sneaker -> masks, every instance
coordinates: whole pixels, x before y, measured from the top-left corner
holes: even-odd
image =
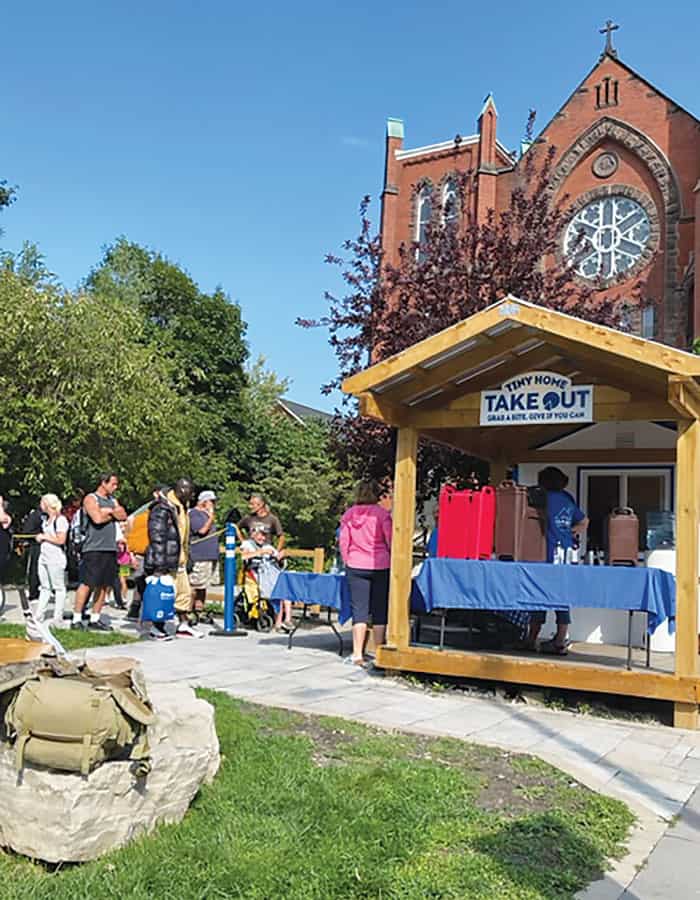
[[[168,641],[173,639],[173,635],[170,634],[164,630],[160,629],[153,625],[149,630],[147,635],[149,639],[160,641]]]
[[[177,637],[194,638],[204,638],[204,633],[194,628],[188,623],[182,623],[177,627],[176,634]]]
[[[108,632],[112,632],[113,628],[108,624],[100,620],[96,622],[90,621],[88,625],[88,630],[97,631]]]
[[[73,621],[70,626],[71,630],[81,631],[85,631],[86,627],[85,623],[81,621],[77,622]]]

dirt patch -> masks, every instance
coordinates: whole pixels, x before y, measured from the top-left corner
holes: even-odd
[[[436,738],[394,730],[390,731],[356,723],[295,713],[283,726],[278,722],[262,725],[260,734],[278,735],[282,733],[307,739],[311,746],[311,760],[319,767],[341,766],[362,761],[376,761],[373,755],[359,756],[347,751],[366,739],[391,737],[395,740],[393,754],[413,762],[426,762],[459,770],[465,773],[475,785],[474,805],[483,812],[496,812],[507,818],[515,818],[523,814],[544,813],[552,809],[555,794],[563,790],[586,792],[586,788],[547,764],[533,757],[467,743],[451,738]]]
[[[499,813],[506,817],[516,817],[524,813],[534,814],[551,810],[553,803],[553,794],[563,789],[586,791],[587,789],[549,765],[529,756],[471,744],[454,739],[441,739],[405,734],[411,748],[406,753],[406,757],[415,760],[423,760],[461,770],[475,779],[478,785],[474,800],[475,805],[482,811]]]
[[[347,765],[349,760],[344,752],[350,746],[365,736],[374,733],[371,729],[365,730],[348,722],[348,727],[336,726],[329,723],[321,717],[294,714],[293,720],[286,728],[264,726],[260,728],[259,734],[272,736],[281,734],[308,739],[312,747],[311,757],[314,763],[320,767]]]

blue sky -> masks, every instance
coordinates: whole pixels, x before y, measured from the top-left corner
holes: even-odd
[[[121,235],[159,250],[185,267],[206,291],[220,284],[242,307],[253,355],[263,353],[277,373],[292,379],[289,397],[327,409],[332,401],[320,395],[319,386],[336,368],[324,332],[303,332],[292,324],[297,315],[314,316],[324,313],[323,291],[340,286],[322,257],[356,232],[358,203],[364,192],[376,196],[382,185],[385,117],[404,118],[407,148],[472,133],[484,96],[492,90],[499,110],[499,139],[509,147],[517,147],[530,106],[536,108],[542,126],[594,64],[604,41],[597,30],[610,16],[623,25],[615,36],[621,58],[681,104],[700,116],[700,83],[697,78],[697,12],[690,0],[590,3],[502,2],[497,6],[440,1],[415,5],[359,0],[352,5],[314,2],[249,4],[208,0],[198,4],[169,0],[19,4],[10,0],[2,14],[0,176],[20,188],[16,204],[0,218],[3,246],[16,250],[24,240],[36,241],[62,282],[73,287],[100,258],[102,247]]]

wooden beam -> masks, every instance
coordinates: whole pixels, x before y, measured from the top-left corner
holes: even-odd
[[[392,403],[386,399],[369,391],[359,395],[359,415],[378,420],[390,425],[398,426],[406,422],[408,418],[409,410],[405,407],[400,407]]]
[[[528,462],[553,464],[562,463],[601,464],[621,462],[628,463],[649,463],[666,464],[676,462],[676,451],[672,448],[661,448],[657,449],[643,448],[579,449],[544,449],[526,452],[519,457],[518,462]]]
[[[601,384],[595,384],[594,402],[606,405],[610,404],[636,402],[641,402],[648,399],[641,394],[634,396],[628,391]],[[481,399],[481,392],[476,393],[473,392],[463,395],[450,403],[448,408],[451,410],[474,409],[480,409]]]
[[[491,460],[494,455],[483,446],[479,440],[474,436],[475,432],[471,430],[449,429],[420,429],[420,433],[428,440],[460,451],[470,456],[486,461]]]
[[[502,457],[499,459],[494,460],[490,463],[489,470],[489,480],[492,486],[496,487],[505,480],[507,472],[510,466],[509,462],[506,458]]]
[[[676,491],[676,639],[675,672],[678,677],[698,677],[698,541],[700,470],[699,460],[700,442],[698,437],[700,422],[695,420],[680,423],[677,441]],[[698,728],[698,709],[696,701],[693,710],[683,703],[674,710],[674,720],[677,725],[694,728]]]
[[[668,403],[662,400],[650,400],[646,401],[635,401],[615,403],[594,403],[594,422],[615,421],[642,421],[646,422],[661,421],[677,421],[678,417],[677,411]]]
[[[450,651],[411,646],[403,650],[384,647],[378,651],[377,662],[381,666],[388,669],[508,682],[624,695],[679,702],[697,705],[700,685],[697,677],[680,677],[671,673],[662,673],[639,668],[632,670],[564,661],[540,661],[507,654]]]
[[[576,379],[585,384],[595,377],[605,379],[607,385],[633,393],[641,392],[648,396],[650,392],[657,398],[666,398],[666,374],[640,364],[622,359],[606,352],[595,345],[585,346],[563,338],[547,336],[551,348],[558,350],[572,362],[581,373]]]
[[[671,347],[566,315],[557,311],[522,303],[521,309],[517,315],[517,320],[541,330],[554,337],[572,341],[585,348],[596,347],[606,355],[655,368],[664,374],[671,372],[683,375],[700,375],[700,358]],[[512,302],[519,303],[514,297]]]
[[[668,379],[668,402],[683,418],[694,419],[700,419],[700,387],[693,379],[670,375]]]
[[[669,373],[690,376],[700,376],[700,358],[664,345],[623,333],[560,313],[507,297],[502,301],[410,347],[398,354],[348,378],[343,383],[343,390],[347,393],[357,394],[400,375],[425,362],[500,325],[536,328],[548,343],[571,348],[579,358],[596,361],[601,365],[614,363],[619,372],[635,369],[635,377],[656,372],[664,377]],[[494,356],[504,336],[494,335]]]
[[[449,387],[451,381],[469,370],[478,368],[508,353],[528,340],[531,333],[528,329],[516,328],[504,334],[497,344],[490,340],[485,340],[484,344],[475,347],[431,369],[416,368],[412,370],[414,376],[409,382],[399,384],[388,392],[393,402],[400,402],[443,385]]]
[[[466,393],[478,393],[485,389],[500,385],[524,372],[536,370],[556,365],[557,361],[561,359],[561,354],[557,350],[544,346],[523,357],[512,356],[502,365],[481,375],[477,375],[461,385],[453,385],[443,392],[420,405],[421,409],[441,408]]]
[[[357,394],[400,374],[476,336],[505,321],[503,314],[498,310],[498,305],[494,305],[438,333],[415,344],[401,352],[358,373],[344,380],[341,388],[345,393]],[[519,327],[520,323],[516,322],[514,327]]]
[[[394,481],[392,550],[391,555],[388,632],[387,643],[393,647],[406,648],[409,642],[409,606],[411,587],[413,540],[415,526],[416,470],[418,435],[416,428],[404,426],[398,430]]]
[[[679,414],[671,405],[661,401],[641,401],[643,402],[601,403],[594,403],[594,422],[615,421],[657,421],[676,420]],[[424,411],[418,410],[411,415],[411,422],[419,428],[472,428],[480,426],[480,411],[473,409],[440,409]],[[512,429],[511,434],[513,440],[517,440],[517,431],[528,425],[506,426]],[[572,423],[574,428],[577,423]]]

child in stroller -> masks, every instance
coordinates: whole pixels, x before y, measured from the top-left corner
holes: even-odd
[[[253,527],[249,538],[241,543],[241,553],[243,561],[243,586],[239,598],[239,616],[245,624],[254,626],[257,630],[268,631],[273,627],[272,608],[269,598],[284,563],[285,552],[276,550],[269,542],[264,526],[260,525]],[[288,633],[292,630],[291,619],[291,602],[284,600],[281,604],[274,623],[275,629]]]

